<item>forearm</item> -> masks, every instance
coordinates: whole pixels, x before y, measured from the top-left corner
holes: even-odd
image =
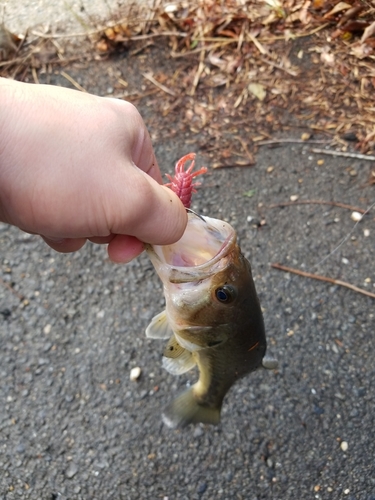
[[[4,222],[8,221],[8,217],[6,209],[9,203],[8,201],[10,194],[8,191],[8,183],[4,182],[7,176],[6,172],[11,166],[12,162],[11,157],[11,150],[13,147],[13,142],[11,137],[13,125],[12,124],[18,109],[16,105],[16,95],[18,91],[18,87],[17,82],[3,78],[0,78],[0,221]]]

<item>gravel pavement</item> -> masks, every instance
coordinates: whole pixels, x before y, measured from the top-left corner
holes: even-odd
[[[314,268],[353,227],[349,210],[317,205],[262,210],[267,224],[259,229],[258,204],[286,200],[296,194],[305,199],[333,199],[366,206],[373,196],[373,188],[363,187],[369,166],[350,161],[326,158],[324,166],[317,166],[318,157],[300,146],[261,151],[256,168],[217,171],[206,177],[192,207],[199,212],[227,219],[237,228],[244,253],[251,259],[255,281],[264,311],[270,349],[278,358],[281,366],[276,372],[258,371],[235,385],[225,399],[220,427],[198,425],[181,431],[168,430],[161,422],[160,411],[183,388],[197,379],[195,372],[176,378],[161,369],[162,343],[145,338],[144,331],[152,316],[164,308],[161,286],[146,255],[122,267],[108,262],[104,248],[89,245],[74,255],[57,255],[35,236],[26,235],[13,228],[1,225],[2,279],[26,298],[21,299],[0,285],[1,356],[0,375],[0,498],[5,499],[211,499],[375,499],[374,364],[374,301],[346,289],[272,270],[269,263],[279,261],[291,266],[335,276],[372,290],[375,281],[373,259],[375,232],[373,215],[359,224],[347,242],[320,267]],[[158,159],[163,165],[171,165],[187,148],[157,144]],[[130,369],[136,366],[143,368],[139,382],[129,381]],[[252,189],[257,190],[251,199],[242,193]],[[347,171],[356,167],[359,176],[355,178]]]
[[[301,199],[335,200],[366,208],[374,202],[374,188],[366,183],[373,165],[369,162],[313,154],[305,144],[276,148],[260,148],[255,167],[209,171],[191,207],[200,213],[228,220],[237,230],[243,251],[252,263],[254,279],[263,309],[270,352],[278,358],[280,366],[276,371],[259,370],[234,386],[224,401],[221,424],[217,427],[196,425],[182,431],[166,429],[161,420],[161,409],[198,376],[194,371],[176,378],[161,368],[162,342],[145,338],[144,330],[152,317],[163,309],[162,287],[146,255],[126,265],[114,265],[107,260],[105,248],[88,244],[77,254],[61,255],[53,252],[36,236],[28,235],[6,225],[0,225],[1,270],[0,301],[0,499],[65,500],[213,499],[276,500],[326,499],[375,500],[374,300],[350,290],[271,269],[270,263],[276,262],[347,281],[375,292],[374,256],[375,238],[374,210],[354,228],[350,210],[325,205],[307,205],[270,209],[267,204],[289,201],[293,194]],[[162,139],[155,142],[158,161],[170,173],[177,158],[196,148],[180,134],[174,140]],[[98,81],[93,82],[83,66],[79,71],[86,88],[100,93]],[[130,370],[138,365],[143,371],[137,383],[130,380]],[[347,240],[331,257],[317,266],[349,233]],[[153,109],[140,108],[147,121]],[[103,75],[102,94],[108,85]]]

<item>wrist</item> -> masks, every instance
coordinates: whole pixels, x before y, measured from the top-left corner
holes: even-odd
[[[6,209],[11,192],[9,192],[9,179],[14,175],[10,171],[14,165],[12,159],[12,152],[18,147],[14,140],[14,130],[19,120],[18,114],[19,104],[20,99],[16,97],[23,85],[18,82],[0,77],[0,221],[5,222],[9,222],[8,213]]]

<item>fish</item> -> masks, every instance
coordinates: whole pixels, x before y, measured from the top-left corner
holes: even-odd
[[[169,428],[181,428],[195,423],[219,424],[224,397],[235,382],[260,367],[271,369],[277,368],[277,360],[266,356],[267,345],[262,311],[253,280],[250,264],[241,251],[234,228],[225,221],[204,216],[188,211],[188,222],[184,234],[177,243],[161,246],[146,244],[146,251],[163,284],[166,308],[152,319],[146,330],[146,336],[155,339],[168,339],[162,359],[163,367],[172,374],[180,375],[198,366],[199,378],[197,382],[168,405],[161,416],[164,422]]]

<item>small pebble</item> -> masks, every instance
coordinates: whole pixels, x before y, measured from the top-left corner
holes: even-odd
[[[135,367],[131,369],[130,374],[130,380],[133,381],[137,381],[139,378],[141,374],[141,368],[139,367]]]
[[[360,212],[354,211],[351,215],[351,219],[356,222],[359,222],[362,218],[362,214],[358,213]]]
[[[290,199],[292,202],[297,201],[299,197],[297,196],[299,195],[292,195],[291,194]]]
[[[203,482],[198,485],[197,492],[198,494],[202,494],[206,491],[207,487],[207,483]]]
[[[233,478],[233,473],[230,471],[228,471],[225,476],[226,481],[228,481],[228,482],[232,480]]]
[[[23,443],[19,443],[16,448],[16,452],[21,454],[25,452],[25,445]]]
[[[267,173],[271,173],[274,169],[274,166],[269,166],[267,169]]]
[[[52,326],[50,325],[52,324],[47,324],[44,328],[43,330],[44,334],[48,335],[51,331]]]
[[[346,452],[348,448],[348,443],[346,441],[342,441],[340,445],[342,451]]]
[[[346,265],[350,264],[349,263],[349,260],[348,259],[344,257],[343,259],[342,257],[342,263]]]
[[[196,426],[193,433],[193,437],[197,438],[198,437],[202,436],[204,433],[204,432],[200,426]]]
[[[324,164],[324,160],[323,159],[319,159],[317,162],[317,166],[318,165],[320,166]]]
[[[43,352],[48,352],[53,346],[54,345],[50,342],[48,342],[44,344],[43,348]]]
[[[351,169],[349,172],[350,176],[354,177],[357,176],[357,171],[355,169]]]
[[[310,139],[311,135],[312,134],[307,133],[303,133],[301,136],[301,140],[306,141]],[[302,52],[303,54],[303,51],[299,51]],[[298,56],[299,58],[299,55]]]
[[[370,230],[369,229],[365,229],[364,231],[364,235],[365,237],[369,237],[370,235]]]
[[[72,463],[68,466],[68,467],[65,472],[65,477],[69,479],[73,478],[77,473],[78,472],[78,468],[76,464]]]

